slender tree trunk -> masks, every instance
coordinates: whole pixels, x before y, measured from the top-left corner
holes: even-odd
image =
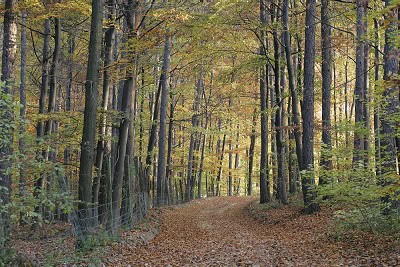
[[[174,95],[170,93],[170,103],[168,133],[167,153],[166,174],[166,178],[169,184],[170,189],[170,193],[169,198],[170,202],[173,203],[173,196],[172,187],[173,169],[172,156],[174,133],[174,119],[175,107],[176,103],[174,101]],[[175,189],[177,193],[177,188],[175,188]]]
[[[239,145],[240,133],[240,124],[237,124],[236,142],[235,147],[236,152],[235,155],[235,167],[236,175],[237,175],[240,165]],[[239,177],[238,176],[235,180],[235,184],[234,186],[235,190],[234,191],[235,195],[239,195],[240,189],[241,178]]]
[[[27,106],[26,101],[26,76],[27,54],[27,34],[25,26],[21,26],[21,52],[20,75],[20,84],[19,91],[21,108],[20,109],[20,117],[21,123],[19,131],[20,136],[19,137],[19,151],[22,156],[24,156],[26,151],[26,139],[24,135],[26,130],[26,126],[24,122],[26,117]],[[20,171],[19,184],[19,194],[23,200],[27,192],[26,184],[27,182],[26,178],[25,165],[23,162],[19,170]],[[22,15],[22,20],[21,18],[22,25],[26,25],[27,19],[27,12],[23,10]]]
[[[280,59],[280,48],[278,36],[277,31],[274,35],[275,78],[275,88],[276,100],[275,104],[277,107],[275,118],[277,153],[277,158],[278,160],[277,165],[278,169],[277,176],[277,197],[282,204],[287,204],[288,202],[286,184],[287,186],[286,157],[286,152],[285,135],[284,131],[285,127],[285,108],[284,89],[285,85],[284,72],[284,67],[280,65],[279,61]],[[276,14],[278,18],[279,12],[277,9]]]
[[[3,123],[8,125],[13,123],[13,112],[12,103],[14,72],[17,48],[17,17],[15,11],[17,0],[6,0],[4,8],[5,8],[3,25],[3,42],[1,78],[3,85],[1,89],[1,94],[10,96],[2,99],[9,99],[0,103],[0,121]],[[7,206],[10,202],[12,186],[11,174],[8,172],[11,167],[11,157],[13,153],[12,147],[13,139],[13,134],[12,127],[10,127],[2,130],[3,139],[0,143],[0,186],[2,189],[0,192],[0,201],[3,207],[7,207],[7,208],[0,213],[0,257],[6,256],[7,251],[5,248],[8,244],[11,225],[11,211]]]
[[[189,201],[193,199],[193,194],[192,190],[195,182],[193,178],[196,177],[193,175],[194,171],[194,155],[195,145],[198,139],[197,127],[199,126],[200,115],[199,112],[201,97],[203,90],[203,72],[201,69],[199,78],[197,82],[195,97],[193,108],[194,113],[192,116],[192,127],[190,139],[188,158],[188,168],[186,188],[185,197],[186,201]]]
[[[369,114],[370,104],[369,81],[369,66],[368,68],[369,60],[369,55],[370,47],[366,40],[364,43],[364,82],[363,88],[364,86],[363,103],[363,122],[364,122],[363,126],[365,130],[364,139],[364,146],[365,154],[363,158],[364,167],[369,169],[369,154],[370,146],[369,142],[371,133],[370,132],[370,118]],[[364,25],[365,35],[368,36],[368,7],[366,2]]]
[[[274,104],[276,108],[275,117],[275,127],[277,151],[277,182],[277,197],[282,203],[287,204],[287,198],[285,180],[285,155],[283,139],[283,131],[282,127],[283,119],[282,115],[283,109],[283,105],[284,101],[282,97],[282,90],[280,81],[281,77],[280,52],[280,47],[277,30],[274,30],[273,33],[274,55],[274,80],[275,100]],[[279,16],[279,12],[276,8],[276,14],[274,14],[276,18]]]
[[[101,51],[103,12],[104,5],[103,0],[92,1],[91,31],[90,35],[89,50],[85,89],[85,100],[84,121],[81,148],[79,179],[79,186],[78,190],[79,198],[79,203],[81,228],[85,237],[89,226],[84,224],[84,222],[90,221],[91,216],[90,207],[92,200],[92,170],[95,154],[94,150],[96,137],[96,125],[98,94],[99,63]]]
[[[233,176],[232,178],[233,160],[233,153],[232,155],[233,146],[232,141],[233,143],[232,136],[232,131],[233,133],[232,125],[232,121],[230,120],[230,132],[229,141],[228,139],[229,144],[228,163],[228,196],[232,196]],[[229,101],[229,107],[233,106],[232,105],[232,98],[230,98]]]
[[[260,75],[260,91],[261,133],[261,148],[260,171],[260,203],[262,204],[267,202],[270,200],[269,177],[268,154],[268,121],[267,106],[268,82],[267,67],[262,65]],[[266,56],[267,51],[266,50],[267,45],[266,36],[266,29],[263,29],[267,26],[266,1],[264,0],[260,0],[260,19],[262,27],[261,32],[261,37],[260,52],[261,56]]]
[[[58,63],[61,51],[61,23],[59,18],[54,18],[55,30],[55,45],[50,69],[49,82],[49,94],[48,107],[47,111],[49,114],[54,113],[56,108],[57,86],[57,81]],[[55,122],[51,119],[49,119],[46,124],[45,135],[48,135],[54,132],[54,127]]]
[[[366,30],[364,26],[366,4],[364,0],[357,0],[356,3],[357,25],[357,32],[356,55],[356,79],[354,95],[355,99],[355,120],[354,143],[353,165],[357,167],[360,162],[362,162],[365,156],[365,151],[364,142],[365,136],[363,133],[363,129],[365,124],[364,111],[365,105],[364,101],[365,89],[365,69],[365,42],[362,40],[365,36]]]
[[[375,98],[374,113],[374,127],[375,149],[375,163],[376,175],[381,175],[381,148],[380,125],[380,108],[378,104],[377,105],[378,100],[377,83],[380,79],[380,45],[379,26],[378,21],[374,18],[375,40],[375,47],[374,51],[375,61],[375,71],[374,75],[375,85],[374,100]]]
[[[289,88],[291,93],[292,105],[292,114],[295,140],[296,144],[296,152],[298,164],[300,166],[302,165],[301,160],[302,162],[302,150],[300,122],[300,118],[299,99],[298,94],[295,83],[295,78],[291,56],[291,50],[289,26],[289,17],[288,13],[289,5],[289,0],[284,0],[282,15],[284,30],[283,34],[285,50],[286,57],[287,73],[288,71]]]
[[[46,19],[44,23],[44,34],[42,54],[42,64],[41,83],[40,87],[39,108],[39,115],[45,114],[46,110],[46,101],[48,81],[48,71],[49,55],[49,51],[50,33],[51,29],[50,20]],[[42,142],[45,132],[45,124],[43,119],[39,119],[37,123],[37,128],[36,126],[37,134],[37,138],[38,142]],[[38,195],[40,190],[44,187],[44,176],[45,175],[41,174],[35,182],[35,195]],[[37,161],[44,161],[43,155],[43,151],[41,150],[37,152]],[[40,208],[36,211],[40,212]]]
[[[224,132],[223,136],[223,140],[219,139],[217,143],[217,149],[219,165],[216,182],[216,187],[215,194],[216,196],[220,196],[221,194],[221,188],[222,168],[223,164],[225,149],[226,139],[226,135]],[[220,118],[218,121],[218,129],[220,133],[222,129],[222,121]],[[222,141],[222,145],[221,143]]]
[[[398,112],[398,108],[400,105],[398,92],[399,86],[394,79],[394,76],[398,74],[399,70],[399,61],[396,55],[398,49],[393,42],[392,39],[397,29],[397,25],[394,19],[396,17],[397,9],[392,9],[388,15],[386,15],[385,19],[389,20],[389,25],[385,32],[384,64],[384,70],[385,90],[383,94],[385,116],[382,116],[381,121],[381,132],[382,136],[381,141],[382,153],[381,151],[382,173],[389,177],[389,174],[396,174],[397,165],[396,162],[396,149],[395,130],[392,124],[391,120]],[[386,0],[385,3],[386,8],[389,6],[395,1],[391,0]],[[395,181],[385,181],[384,184],[390,184]]]
[[[157,205],[162,206],[168,204],[168,196],[166,195],[168,184],[166,174],[166,141],[167,135],[166,131],[167,117],[167,109],[169,93],[169,87],[168,82],[169,78],[172,38],[168,32],[165,38],[165,43],[163,61],[161,84],[160,116],[159,140],[158,147],[158,154],[157,187]]]
[[[202,180],[204,165],[205,154],[205,150],[207,139],[207,134],[209,121],[209,117],[208,112],[206,107],[205,116],[205,124],[204,128],[205,134],[204,132],[202,141],[201,150],[201,155],[198,178],[198,198],[201,198],[202,196]],[[207,190],[207,180],[206,182],[206,192]]]
[[[112,228],[114,234],[118,234],[121,224],[120,218],[121,216],[121,206],[122,198],[121,200],[122,188],[125,171],[125,164],[129,158],[127,151],[129,132],[133,117],[133,101],[135,97],[135,84],[136,80],[135,61],[136,56],[133,51],[125,55],[133,63],[128,68],[123,87],[121,107],[122,119],[119,129],[118,150],[118,157],[115,168],[112,186],[112,200],[113,222]],[[133,0],[129,0],[125,6],[128,40],[135,38],[136,32],[136,25],[135,21],[136,17],[137,2]]]
[[[249,163],[248,170],[248,182],[247,193],[249,196],[252,195],[252,186],[253,180],[252,180],[254,161],[254,155],[256,139],[256,133],[257,115],[256,116],[257,110],[258,109],[254,108],[253,115],[253,120],[252,118],[253,123],[252,124],[252,128],[250,140],[249,156],[249,160],[248,165]]]
[[[303,126],[303,134],[302,138],[303,148],[303,163],[302,170],[308,172],[302,176],[302,185],[305,208],[305,213],[311,213],[319,210],[319,206],[316,202],[315,182],[314,173],[314,95],[315,61],[315,18],[316,0],[306,0],[306,19],[305,42],[304,74],[304,92],[303,103],[308,103],[302,106]]]
[[[323,127],[322,136],[322,149],[321,160],[320,165],[326,170],[331,170],[333,166],[330,153],[332,148],[331,133],[331,87],[332,73],[331,69],[332,63],[331,40],[330,11],[329,7],[330,1],[328,0],[322,0],[321,5],[321,18],[322,54],[322,129]],[[320,178],[320,184],[324,184],[328,183],[328,176],[324,173]]]
[[[70,34],[68,38],[68,43],[67,74],[66,96],[65,103],[65,110],[66,112],[70,112],[72,108],[72,99],[71,94],[72,96],[73,82],[73,57],[75,50],[75,42],[74,38],[72,34]],[[70,164],[71,153],[71,149],[68,145],[64,150],[64,165],[67,166]],[[65,176],[65,182],[68,189],[69,180],[69,176],[72,174],[71,173],[66,171]]]
[[[344,91],[345,97],[344,102],[345,116],[346,124],[347,126],[350,122],[349,108],[348,93],[348,60],[346,57],[345,68],[345,74],[344,72],[345,78]],[[346,126],[345,135],[345,141],[346,147],[349,147],[350,143],[349,132]],[[347,55],[349,50],[348,46],[347,45]]]
[[[46,19],[44,23],[44,34],[42,56],[42,73],[40,90],[39,105],[39,114],[44,114],[45,112],[45,107],[47,91],[48,79],[48,73],[49,51],[50,33],[51,29],[50,20]],[[37,135],[38,139],[43,138],[44,134],[45,125],[43,120],[39,120],[37,126]]]
[[[95,161],[96,175],[93,181],[93,203],[98,203],[99,199],[99,195],[100,181],[102,177],[102,173],[104,157],[106,146],[105,139],[107,132],[107,117],[106,113],[108,109],[109,97],[111,85],[111,74],[109,69],[113,62],[113,48],[115,32],[116,1],[117,0],[108,0],[107,4],[108,6],[108,19],[110,24],[106,30],[104,40],[104,59],[103,82],[103,87],[101,107],[100,122],[98,131],[99,137],[97,144],[96,155],[96,163]]]

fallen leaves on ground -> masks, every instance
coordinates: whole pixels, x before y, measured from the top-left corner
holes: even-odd
[[[332,233],[333,219],[333,211],[328,209],[312,215],[303,215],[300,208],[295,206],[278,206],[273,208],[257,204],[257,199],[253,197],[218,197],[192,201],[183,205],[152,210],[149,219],[136,229],[123,234],[120,241],[90,253],[80,255],[78,260],[61,266],[179,266],[326,266],[400,266],[400,247],[398,242],[387,237],[363,233],[349,236],[339,241],[334,238]],[[69,254],[75,258],[73,238],[60,239],[53,236],[36,240],[19,240],[15,245],[19,251],[23,251],[38,262],[44,262],[44,258],[49,255],[64,257]],[[100,260],[101,264],[93,264],[93,258]]]
[[[147,244],[136,248],[130,248],[118,249],[111,266],[400,266],[400,254],[399,247],[396,242],[366,234],[341,242],[334,240],[331,235],[332,217],[332,211],[327,209],[313,215],[302,215],[299,207],[285,206],[274,209],[262,209],[254,208],[256,199],[251,197],[220,197],[193,201],[192,203],[173,209],[163,209],[160,234]]]

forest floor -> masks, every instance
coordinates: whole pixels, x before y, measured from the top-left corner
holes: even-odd
[[[353,235],[341,240],[334,238],[332,210],[326,209],[314,215],[302,215],[300,207],[294,206],[274,207],[256,204],[258,199],[251,197],[221,197],[193,201],[189,204],[163,209],[160,233],[146,245],[130,249],[125,246],[114,245],[113,250],[113,256],[105,265],[110,266],[400,266],[400,247],[397,242],[389,237],[379,237],[367,234]]]
[[[41,236],[36,239],[18,240],[14,247],[32,264],[19,266],[169,266],[319,266],[400,266],[400,242],[389,236],[378,236],[366,233],[338,234],[335,227],[332,209],[323,208],[321,212],[311,215],[301,214],[301,205],[292,204],[287,206],[282,206],[275,203],[264,205],[259,205],[256,197],[217,197],[193,201],[182,205],[151,210],[148,219],[133,230],[124,233],[118,242],[107,242],[91,251],[79,253],[74,251],[74,238],[45,237]],[[43,232],[49,234],[48,230],[44,229]],[[22,232],[18,231],[21,235],[28,236]]]

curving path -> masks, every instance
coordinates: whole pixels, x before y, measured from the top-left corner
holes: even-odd
[[[369,259],[350,249],[345,248],[336,242],[330,242],[325,232],[328,223],[324,215],[304,216],[299,214],[298,210],[294,210],[288,207],[283,210],[271,210],[266,213],[269,217],[263,222],[256,220],[249,214],[248,207],[257,198],[247,197],[221,197],[199,200],[174,208],[164,208],[162,215],[162,223],[159,235],[147,244],[136,248],[116,252],[119,263],[113,266],[236,266],[379,266],[377,265],[368,265]]]

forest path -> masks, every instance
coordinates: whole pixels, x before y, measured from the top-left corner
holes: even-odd
[[[248,209],[249,205],[257,199],[253,197],[218,197],[206,199],[195,200],[188,204],[164,210],[161,228],[158,236],[147,244],[131,251],[122,252],[125,255],[118,255],[121,259],[119,266],[299,266],[299,261],[304,266],[313,266],[312,261],[308,261],[309,248],[304,248],[303,252],[298,251],[294,257],[292,249],[299,246],[292,246],[286,243],[295,241],[289,237],[282,243],[280,236],[283,231],[289,230],[285,224],[280,225],[280,230],[274,227],[274,221],[271,226],[261,223],[250,216]],[[329,260],[326,264],[333,264]]]

